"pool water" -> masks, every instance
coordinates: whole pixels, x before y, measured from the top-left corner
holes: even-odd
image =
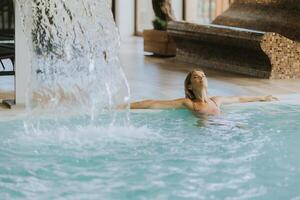
[[[109,125],[81,125],[74,122],[73,128],[60,127],[33,133],[24,132],[23,121],[0,122],[0,199],[52,199],[98,199],[243,199],[262,199],[266,200],[283,199],[300,200],[300,194],[300,119],[300,105],[289,105],[262,103],[229,107],[225,107],[221,116],[217,117],[197,118],[190,112],[181,110],[155,111],[134,111],[130,113],[130,125],[125,126]]]

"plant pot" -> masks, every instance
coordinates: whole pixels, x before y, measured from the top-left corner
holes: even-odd
[[[175,42],[167,32],[168,31],[152,30],[144,30],[143,34],[144,40],[144,51],[147,52],[151,52],[155,54],[155,55],[164,56],[176,56],[176,46]]]

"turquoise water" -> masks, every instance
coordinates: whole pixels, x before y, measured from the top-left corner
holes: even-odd
[[[60,127],[33,133],[25,133],[23,129],[23,121],[0,122],[0,199],[52,199],[68,199],[72,200],[81,199],[211,199],[262,199],[266,200],[283,199],[300,200],[300,186],[300,105],[267,104],[263,103],[240,106],[226,107],[223,111],[222,116],[199,119],[195,117],[189,111],[135,111],[130,113],[131,125],[126,126],[90,125],[86,126],[74,121],[74,128]]]

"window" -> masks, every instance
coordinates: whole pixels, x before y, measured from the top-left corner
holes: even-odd
[[[185,3],[185,19],[190,22],[205,24],[210,23],[218,16],[227,9],[228,9],[229,5],[234,1],[232,0],[200,0],[202,1],[196,0],[186,0]]]
[[[142,35],[143,30],[148,29],[153,29],[152,22],[155,18],[155,14],[154,13],[152,4],[152,0],[135,0],[136,14],[136,34],[138,35]],[[175,17],[177,18],[175,19],[182,20],[183,18],[183,0],[171,0]]]
[[[210,23],[218,16],[227,9],[234,0],[171,0],[173,8],[174,13],[177,20],[185,20],[189,22],[205,24]],[[145,29],[153,29],[152,22],[155,17],[152,6],[152,0],[135,0],[135,29],[136,35],[141,35]]]
[[[152,22],[154,20],[155,16],[152,6],[152,0],[136,0],[136,34],[138,35],[142,35],[143,30],[148,29],[153,29]]]
[[[1,0],[0,5],[0,34],[7,34],[13,36],[14,34],[14,11],[13,2],[9,0]]]

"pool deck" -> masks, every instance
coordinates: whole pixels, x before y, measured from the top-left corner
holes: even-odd
[[[143,52],[143,39],[139,37],[131,37],[122,41],[120,56],[121,62],[130,85],[132,100],[155,99],[165,99],[180,98],[184,97],[183,84],[187,72],[194,68],[198,68],[195,66],[179,62],[178,62],[173,58],[162,58],[154,57]],[[223,96],[248,95],[265,95],[270,94],[281,97],[292,96],[296,94],[300,94],[300,79],[290,80],[276,80],[258,79],[237,74],[213,70],[204,68],[208,78],[209,84],[209,93],[212,97],[216,95]],[[0,99],[8,99],[13,97],[13,79],[9,77],[0,77]],[[9,115],[13,116],[23,111],[23,107],[17,107],[11,110],[9,110],[2,105],[0,105],[0,115]]]

